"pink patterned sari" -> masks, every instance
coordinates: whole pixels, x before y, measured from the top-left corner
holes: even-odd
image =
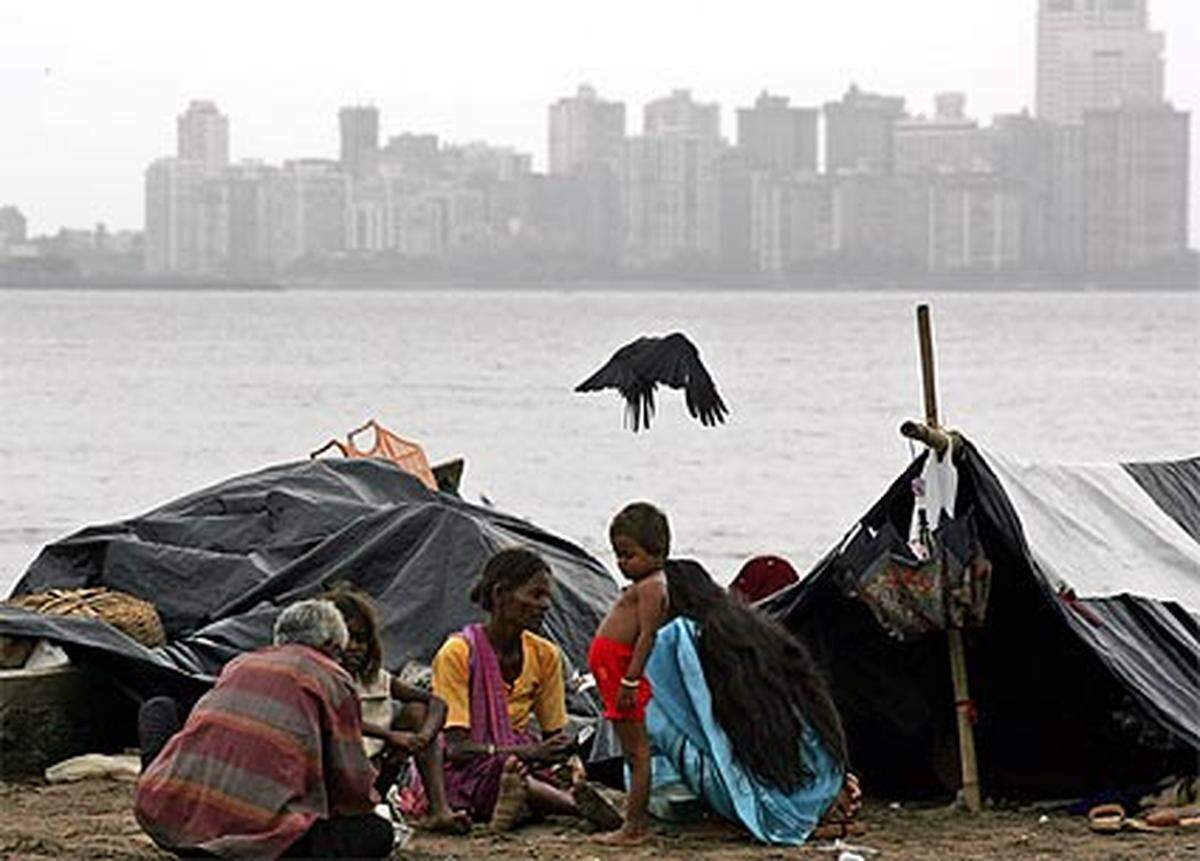
[[[481,625],[475,623],[465,626],[461,632],[470,649],[470,684],[471,740],[478,744],[506,747],[537,742],[535,733],[514,730],[509,719],[507,692],[497,656]],[[501,774],[507,755],[498,754],[491,756],[480,756],[463,763],[445,763],[445,778],[448,801],[452,809],[468,810],[474,819],[484,821],[491,817],[498,795]]]

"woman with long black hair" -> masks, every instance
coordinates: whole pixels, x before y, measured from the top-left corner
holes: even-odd
[[[690,560],[670,560],[665,564],[672,620],[659,629],[656,645],[645,671],[655,692],[645,720],[654,751],[654,786],[681,784],[723,816],[741,823],[758,839],[772,844],[802,844],[827,813],[852,814],[858,803],[857,781],[848,773],[845,734],[828,688],[806,648],[788,631],[716,584],[700,564]]]

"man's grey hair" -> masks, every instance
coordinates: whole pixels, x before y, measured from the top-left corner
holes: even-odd
[[[318,599],[309,599],[292,604],[281,611],[274,624],[273,639],[275,645],[300,644],[322,649],[332,645],[344,649],[349,641],[349,633],[342,614],[331,601]]]

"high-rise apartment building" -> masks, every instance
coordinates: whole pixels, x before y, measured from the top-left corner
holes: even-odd
[[[340,164],[343,171],[354,177],[359,178],[369,175],[374,171],[377,164],[379,149],[379,110],[372,106],[348,106],[340,109],[338,113],[340,137]]]
[[[929,178],[926,183],[926,247],[925,268],[931,272],[978,271],[999,271],[1018,267],[1022,263],[1023,213],[1023,196],[1020,186],[1002,177],[986,173],[945,174]]]
[[[625,134],[626,116],[624,103],[606,101],[599,98],[594,88],[582,84],[574,97],[564,97],[548,108],[549,148],[548,168],[550,174],[561,175],[572,174],[582,169],[597,165],[606,165],[614,169],[618,163]]]
[[[773,96],[764,91],[759,96],[753,108],[740,108],[737,113],[737,145],[744,155],[747,167],[752,170],[759,169],[776,170],[788,173],[816,173],[818,164],[818,109],[790,107],[788,97]]]
[[[231,274],[253,275],[269,271],[271,263],[271,231],[270,210],[271,190],[279,169],[256,161],[245,161],[228,168],[223,179],[224,198],[227,209],[226,223],[229,237],[225,240],[226,268]]]
[[[842,270],[893,273],[916,268],[922,264],[928,241],[928,229],[926,181],[917,177],[884,175],[879,173],[850,172],[827,177],[831,186],[829,208],[830,249]]]
[[[1189,152],[1189,113],[1175,111],[1170,105],[1128,106],[1118,109],[1088,111],[1084,116],[1084,130],[1086,231],[1085,240],[1087,268],[1093,271],[1127,270],[1177,260],[1187,249]]]
[[[826,124],[826,172],[855,172],[877,174],[890,174],[893,169],[894,127],[896,122],[905,116],[905,98],[864,92],[852,84],[840,102],[826,102],[824,109]]]
[[[715,140],[720,138],[720,106],[716,103],[703,103],[693,100],[689,89],[676,89],[668,96],[647,103],[643,110],[643,134],[652,137],[679,136],[692,136]]]
[[[723,149],[717,103],[695,103],[687,90],[675,90],[670,96],[646,104],[644,111],[644,135],[627,139],[623,153],[620,179],[622,216],[621,225],[623,259],[635,267],[668,265],[716,257],[719,252],[719,185],[717,163]]]
[[[348,229],[347,221],[350,181],[337,162],[323,159],[300,159],[285,162],[270,184],[270,220],[272,232],[270,244],[273,266],[280,270],[304,256],[319,256],[342,251],[346,248]]]
[[[203,167],[205,174],[211,176],[218,175],[229,163],[229,127],[228,118],[220,112],[212,101],[194,100],[189,103],[187,110],[177,118],[177,158],[182,160],[199,162]]]
[[[1115,108],[1127,103],[1157,104],[1163,100],[1163,34],[1148,30],[1147,0],[1040,0],[1038,18],[1036,86],[1037,117],[1058,124],[1080,124],[1087,110]]]
[[[144,263],[147,273],[164,273],[200,274],[208,271],[208,251],[206,237],[205,198],[206,167],[203,161],[169,158],[155,160],[145,172],[145,230]]]

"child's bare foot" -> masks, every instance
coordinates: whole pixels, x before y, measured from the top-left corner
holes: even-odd
[[[572,788],[572,796],[581,816],[593,824],[600,831],[612,831],[621,827],[624,820],[617,808],[594,787],[585,781],[581,781],[574,784]]]
[[[631,829],[624,827],[619,830],[593,836],[591,840],[602,845],[627,847],[641,845],[651,836],[646,828]]]
[[[498,797],[489,826],[494,831],[509,831],[527,814],[528,788],[525,777],[521,772],[521,762],[515,757],[510,757],[504,764],[500,781]]]
[[[461,835],[469,833],[471,826],[470,818],[465,812],[449,810],[439,814],[431,814],[424,818],[412,823],[414,827],[423,830],[438,833]]]

